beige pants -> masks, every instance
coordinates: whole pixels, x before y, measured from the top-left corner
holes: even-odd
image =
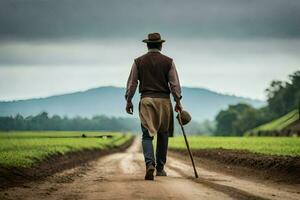
[[[173,131],[173,114],[171,100],[168,98],[157,98],[145,97],[141,99],[139,107],[139,115],[143,126],[148,129],[149,133],[150,136],[154,136],[159,132],[167,132]]]

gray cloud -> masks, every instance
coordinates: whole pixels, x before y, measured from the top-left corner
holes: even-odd
[[[92,66],[96,65],[105,67],[110,66],[115,66],[130,65],[129,61],[146,51],[145,44],[137,40],[121,40],[107,39],[105,40],[68,41],[52,42],[46,41],[24,42],[17,41],[13,42],[3,42],[0,46],[0,68],[6,66],[57,66],[57,67],[69,65],[74,67],[79,66]],[[263,58],[270,57],[286,56],[291,59],[297,59],[300,54],[300,39],[267,39],[245,40],[211,39],[192,39],[178,40],[178,38],[169,38],[163,47],[164,52],[175,58],[180,58],[186,62],[191,61],[196,64],[200,56],[203,60],[207,55],[210,60],[223,59],[223,61],[235,61],[241,57],[245,57],[249,58],[260,57],[260,63]],[[249,59],[247,60],[253,65],[258,61]]]
[[[42,0],[10,0],[8,1],[0,1],[0,39],[24,39],[91,38],[123,37],[126,38],[135,37],[143,38],[146,32],[153,31],[159,31],[169,36],[184,37],[210,37],[243,38],[271,37],[278,38],[300,38],[300,1],[292,0],[213,0],[192,0],[188,1],[174,0],[154,0],[150,1],[140,0],[129,0],[125,1],[119,0]]]
[[[153,0],[20,0],[0,0],[0,99],[30,98],[84,89],[101,85],[113,85],[124,86],[132,63],[133,59],[146,51],[145,46],[141,41],[148,32],[159,31],[167,41],[162,51],[174,58],[183,85],[206,87],[221,92],[264,99],[263,91],[272,79],[286,79],[287,75],[299,69],[300,57],[300,1],[296,0]]]

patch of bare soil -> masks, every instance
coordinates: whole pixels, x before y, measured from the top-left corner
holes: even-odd
[[[213,161],[219,165],[220,168],[223,164],[222,170],[224,170],[224,167],[232,171],[231,167],[245,168],[249,168],[248,172],[252,171],[257,177],[257,172],[263,177],[271,180],[292,183],[300,183],[300,157],[282,156],[266,155],[258,153],[253,153],[248,151],[242,150],[231,150],[219,148],[217,149],[209,149],[193,150],[193,155],[198,158]],[[172,151],[188,157],[187,151],[184,149],[172,149]],[[240,169],[237,171],[241,171]]]
[[[65,153],[67,154],[58,154],[52,155],[46,158],[42,161],[32,167],[26,168],[6,168],[0,167],[0,190],[5,188],[19,185],[25,182],[40,180],[55,173],[81,165],[85,164],[102,156],[109,154],[123,151],[129,147],[133,143],[133,138],[128,141],[119,147],[115,147],[110,149],[88,149],[80,151]]]

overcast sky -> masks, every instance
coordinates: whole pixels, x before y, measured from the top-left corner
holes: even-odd
[[[148,1],[142,0],[112,0],[108,1],[92,0],[5,0],[0,2],[0,100],[8,100],[41,97],[86,89],[106,85],[125,86],[127,77],[134,58],[146,52],[145,45],[140,41],[145,38],[148,32],[160,32],[165,40],[163,52],[173,58],[178,70],[182,85],[186,86],[203,87],[223,93],[261,99],[265,99],[264,90],[273,79],[280,79],[287,80],[287,75],[300,69],[300,1],[294,0],[197,0],[193,1],[165,0]]]

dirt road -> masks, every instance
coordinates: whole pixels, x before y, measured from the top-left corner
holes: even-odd
[[[87,200],[98,199],[152,199],[194,199],[202,199],[206,200],[220,199],[224,200],[229,199],[289,199],[293,200],[300,199],[300,190],[299,185],[287,185],[278,183],[266,184],[265,182],[261,183],[251,180],[243,179],[208,170],[198,167],[200,179],[194,179],[192,169],[187,162],[177,158],[169,156],[166,170],[168,173],[168,177],[157,177],[155,181],[144,181],[144,170],[143,155],[139,152],[140,146],[140,142],[136,139],[133,144],[126,152],[113,154],[103,157],[84,166],[77,167],[54,175],[43,181],[29,183],[25,184],[21,187],[10,188],[0,192],[0,199],[34,199],[38,200],[43,199],[62,199],[66,200],[77,199],[83,199]],[[196,164],[201,167],[201,162]]]

